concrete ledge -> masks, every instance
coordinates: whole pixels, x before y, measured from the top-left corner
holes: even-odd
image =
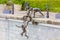
[[[37,22],[49,24],[58,25],[60,25],[60,19],[55,19],[43,18],[33,18],[33,20],[35,20]]]
[[[56,25],[60,25],[60,20],[58,19],[53,19],[49,18],[51,19],[45,18],[33,18],[34,21],[41,23],[51,24]],[[0,18],[12,19],[21,20],[22,20],[22,17],[26,15],[20,14],[13,14],[15,15],[9,14],[0,14]]]
[[[0,18],[12,19],[21,20],[23,19],[21,18],[25,15],[18,15],[6,14],[0,14]]]

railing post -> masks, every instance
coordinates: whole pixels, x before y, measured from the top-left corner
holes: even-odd
[[[47,5],[46,4],[46,9],[47,13],[46,17],[49,18],[49,11],[47,10],[49,10]]]
[[[14,4],[12,4],[12,14],[14,14]]]

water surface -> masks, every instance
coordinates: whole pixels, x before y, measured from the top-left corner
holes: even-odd
[[[39,24],[40,25],[33,25],[29,23],[28,27],[27,28],[27,33],[29,37],[29,39],[27,39],[24,35],[23,37],[19,34],[22,32],[21,28],[16,27],[16,25],[22,26],[21,25],[23,24],[21,20],[20,21],[18,20],[10,20],[4,19],[0,19],[0,40],[60,40],[60,29],[58,28],[54,28],[52,27]]]

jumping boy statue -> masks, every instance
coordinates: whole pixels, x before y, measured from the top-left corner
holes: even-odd
[[[23,32],[21,34],[22,37],[25,32],[25,38],[26,36],[28,40],[29,36],[27,34],[26,27],[27,29],[28,22],[26,21],[27,22],[22,22],[24,23],[21,27]],[[17,26],[16,24],[16,26],[20,28],[20,26]]]
[[[23,32],[21,33],[22,37],[25,32],[25,37],[29,38],[29,35],[28,37],[26,29],[28,24],[32,19],[29,15],[28,15],[24,16],[23,17],[23,25],[21,27]],[[20,26],[17,26],[16,24],[16,26],[20,28]]]

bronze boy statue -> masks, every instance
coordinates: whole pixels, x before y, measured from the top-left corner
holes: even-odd
[[[27,20],[25,23],[24,21],[24,23],[21,27],[23,32],[21,34],[22,37],[25,32],[25,36],[27,37],[27,40],[29,38],[27,34],[26,28],[28,24]],[[20,26],[17,26],[16,24],[16,26],[20,28]]]

